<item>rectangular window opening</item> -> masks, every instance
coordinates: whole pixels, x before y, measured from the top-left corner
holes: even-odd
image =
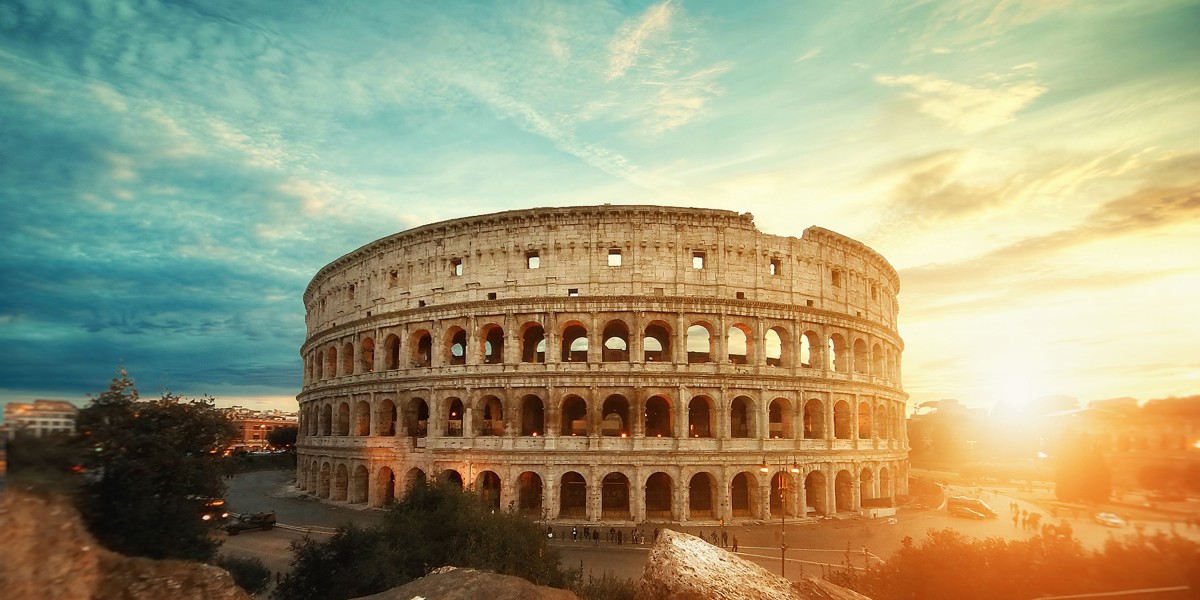
[[[771,276],[777,276],[781,274],[782,266],[782,261],[779,259],[771,259],[769,266],[769,272]]]
[[[529,269],[535,269],[540,268],[540,257],[538,251],[527,251],[525,257],[526,255],[527,267]]]
[[[833,287],[842,287],[842,277],[840,271],[835,270],[831,272],[831,282]]]
[[[495,292],[491,292],[487,294],[487,299],[490,300],[496,300],[497,298],[497,293]]]
[[[424,300],[418,300],[418,307],[425,307],[426,305],[426,301]]]
[[[395,288],[398,284],[398,270],[392,270],[389,274],[389,287]]]
[[[579,296],[579,289],[577,288],[570,288],[567,290],[567,294],[570,298],[571,297]]]
[[[808,300],[806,300],[806,306],[809,307],[813,307],[814,305],[814,301],[810,299]]]
[[[608,261],[607,263],[609,267],[618,267],[622,266],[622,251],[618,248],[613,248],[608,250]]]
[[[705,252],[701,251],[692,251],[692,263],[693,269],[704,269],[706,256]]]
[[[451,260],[451,270],[452,276],[463,276],[463,260],[459,258],[455,258]]]
[[[741,291],[737,292],[736,293],[736,299],[743,300],[745,299],[745,292],[739,292]]]

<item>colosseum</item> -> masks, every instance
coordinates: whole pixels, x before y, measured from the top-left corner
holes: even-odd
[[[907,488],[907,456],[897,314],[898,275],[885,259],[863,244],[823,228],[809,227],[800,238],[762,234],[749,214],[707,209],[605,205],[521,210],[463,218],[417,227],[370,243],[322,267],[305,291],[307,338],[301,350],[304,365],[297,483],[304,492],[329,501],[372,506],[389,505],[416,481],[427,478],[453,482],[484,495],[494,506],[554,522],[726,522],[850,514],[888,505]]]

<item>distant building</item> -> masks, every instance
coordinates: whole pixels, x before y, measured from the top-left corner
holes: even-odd
[[[238,406],[234,406],[224,410],[237,430],[238,439],[231,446],[230,450],[244,450],[248,451],[265,450],[270,448],[270,444],[267,438],[270,432],[281,428],[298,426],[298,419],[296,414],[277,410],[265,411],[257,411]]]
[[[12,439],[18,431],[24,431],[39,437],[55,433],[74,434],[79,409],[70,402],[38,399],[31,403],[11,403],[5,406],[5,419],[8,439]]]

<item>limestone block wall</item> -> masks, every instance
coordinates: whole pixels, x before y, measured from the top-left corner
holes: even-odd
[[[725,521],[854,512],[906,493],[907,455],[900,359],[904,343],[896,332],[898,277],[886,260],[859,242],[813,226],[798,239],[758,233],[750,215],[718,210],[607,205],[513,211],[430,224],[375,241],[328,264],[314,278],[303,297],[307,309],[298,476],[301,488],[330,501],[383,505],[401,496],[416,478],[438,477],[484,493],[499,507],[562,521]]]

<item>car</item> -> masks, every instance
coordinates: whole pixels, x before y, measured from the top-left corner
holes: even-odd
[[[276,515],[274,511],[258,513],[233,514],[227,523],[225,524],[224,529],[229,535],[236,535],[244,530],[249,530],[258,529],[266,531],[272,529],[276,524]]]
[[[959,505],[949,506],[949,511],[952,516],[974,519],[987,519],[988,517],[982,513],[965,506]]]
[[[951,511],[956,507],[960,507],[968,509],[986,518],[995,518],[999,514],[985,502],[979,499],[962,496],[956,496],[948,499],[946,503],[947,509]]]
[[[1094,515],[1094,520],[1098,523],[1110,527],[1118,528],[1127,526],[1126,521],[1113,513],[1107,512],[1102,512]]]
[[[187,500],[195,505],[198,515],[202,521],[215,524],[223,522],[230,514],[226,509],[226,503],[224,499],[194,495],[188,495]]]

